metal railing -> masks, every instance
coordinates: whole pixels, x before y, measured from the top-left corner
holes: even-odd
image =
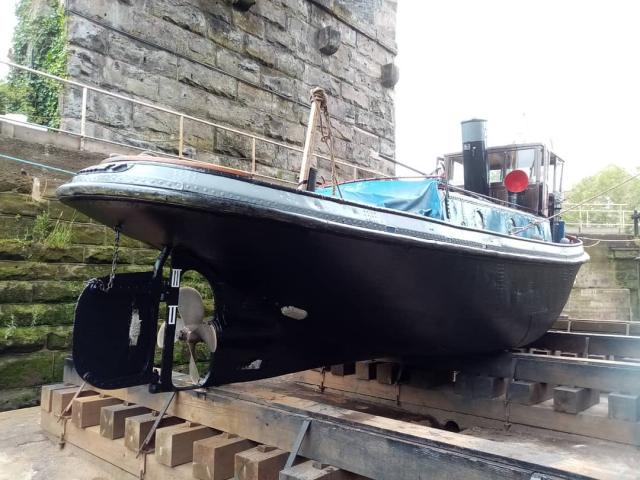
[[[259,159],[268,162],[268,159],[258,158],[256,154],[256,144],[260,142],[300,154],[300,163],[303,151],[302,147],[279,141],[193,116],[188,114],[123,95],[76,81],[67,79],[8,61],[0,60],[0,63],[14,69],[33,74],[58,82],[62,85],[82,90],[79,131],[74,131],[61,128],[46,127],[50,130],[81,137],[81,149],[83,149],[85,139],[101,142],[136,150],[150,152],[163,156],[177,158],[185,158],[184,152],[186,144],[185,120],[214,128],[214,137],[216,129],[250,139],[250,167],[246,169],[226,167],[244,173],[248,173],[252,176],[266,179],[281,183],[297,185],[297,182],[259,173],[257,169]],[[88,98],[89,92],[110,97],[176,117],[177,121],[177,155],[156,148],[140,147],[130,144],[90,135],[87,133],[88,115]],[[385,173],[344,160],[336,158],[335,163],[350,170],[352,179],[367,177],[390,177]],[[315,158],[330,162],[330,156],[317,153],[312,153]],[[247,160],[247,157],[237,157],[226,155],[219,155],[212,151],[212,155],[239,160]],[[13,123],[32,125],[31,123],[12,120]],[[218,161],[204,162],[205,163],[220,164]],[[377,160],[386,160],[379,157],[371,157]],[[273,168],[280,168],[273,165],[266,164]],[[200,160],[187,157],[191,160],[200,161]],[[292,170],[280,169],[289,172]],[[126,132],[120,135],[126,136]]]
[[[633,221],[632,217],[634,210],[628,204],[608,203],[593,203],[575,206],[567,202],[564,206],[565,209],[572,208],[572,210],[563,215],[567,230],[573,233],[631,233],[633,229]]]

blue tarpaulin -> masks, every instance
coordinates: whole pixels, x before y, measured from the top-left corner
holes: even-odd
[[[339,186],[343,199],[368,205],[415,213],[433,218],[443,219],[441,201],[438,192],[438,179],[420,178],[421,179],[382,179],[358,181],[343,184]],[[316,193],[327,196],[332,196],[333,187],[316,188]]]

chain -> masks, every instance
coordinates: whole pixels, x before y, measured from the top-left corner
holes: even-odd
[[[120,227],[119,225],[115,227],[114,249],[113,254],[110,274],[109,275],[109,279],[106,288],[103,283],[100,287],[102,291],[106,292],[110,291],[113,286],[114,279],[116,274],[117,264],[118,257],[120,244]]]

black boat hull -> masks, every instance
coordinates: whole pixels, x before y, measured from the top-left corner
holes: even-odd
[[[173,246],[173,259],[183,267],[196,269],[208,279],[214,289],[220,328],[219,348],[214,355],[211,385],[262,378],[345,361],[385,356],[430,357],[485,353],[525,345],[545,334],[564,307],[581,262],[554,262],[452,248],[438,244],[394,238],[364,229],[347,228],[304,218],[288,222],[253,209],[212,209],[97,193],[89,195],[77,191],[61,197],[64,202],[109,226],[122,225],[123,233],[159,248]],[[294,306],[309,313],[305,319],[297,320],[282,315],[282,306]],[[261,360],[259,369],[244,368],[256,360]]]

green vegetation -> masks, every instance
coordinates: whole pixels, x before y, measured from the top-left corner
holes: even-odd
[[[576,204],[582,202],[631,178],[633,174],[619,166],[609,165],[594,175],[583,179],[567,195],[567,203]],[[615,212],[618,208],[613,204],[626,204],[625,209],[640,208],[640,178],[634,178],[623,185],[587,202],[604,205],[598,209],[603,210],[609,209],[606,205],[610,205],[611,212]],[[595,212],[590,215],[590,221],[595,223],[611,221],[613,217],[605,212]],[[568,222],[577,222],[579,218],[578,212],[569,211],[562,217]]]
[[[31,241],[35,243],[40,243],[46,246],[54,248],[65,248],[71,246],[73,219],[69,222],[62,221],[59,217],[54,224],[52,221],[48,210],[40,213],[36,216],[33,228],[29,236]]]
[[[13,36],[11,60],[16,63],[59,76],[64,76],[66,72],[66,34],[64,8],[59,0],[48,0],[37,5],[46,5],[36,11],[32,0],[19,0],[16,9],[17,25]],[[61,88],[59,83],[34,74],[14,69],[10,74],[7,81],[0,82],[0,113],[21,113],[27,115],[31,122],[52,127],[59,127],[58,99]]]

